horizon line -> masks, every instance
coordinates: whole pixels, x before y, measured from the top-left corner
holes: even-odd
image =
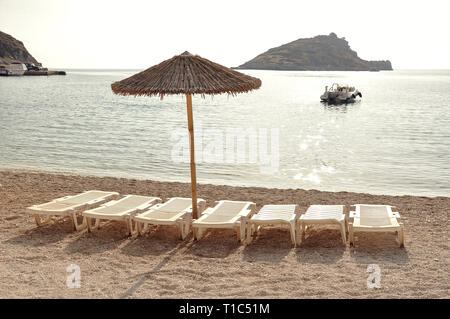
[[[103,68],[95,68],[73,67],[46,67],[49,69],[54,69],[77,70],[144,70],[148,68]],[[241,70],[245,70],[268,71],[280,71],[287,72],[285,71],[296,72],[370,72],[368,71],[359,71],[349,70],[345,71],[337,70],[286,70],[264,69],[239,69]],[[413,70],[417,71],[436,70],[443,70],[441,71],[449,70],[450,72],[450,68],[397,68],[399,69],[387,70],[379,70],[385,72],[400,71]],[[233,66],[229,68],[234,68]]]

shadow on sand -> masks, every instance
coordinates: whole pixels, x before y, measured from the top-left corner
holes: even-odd
[[[291,241],[290,233],[287,229],[271,228],[262,228],[260,231],[250,244],[245,246],[243,253],[243,260],[249,262],[255,262],[278,263],[290,253],[294,247]]]
[[[191,241],[192,235],[189,236],[182,242],[178,236],[178,232],[172,227],[154,227],[144,234],[138,237],[134,237],[130,238],[126,245],[121,248],[121,252],[127,255],[139,257],[150,256],[160,256],[172,251],[178,247],[183,247]],[[184,243],[184,245],[180,244]]]
[[[347,247],[342,241],[340,231],[335,229],[323,230],[317,230],[313,228],[308,230],[306,235],[303,239],[301,244],[299,244],[296,250],[297,260],[300,264],[333,264],[342,259]]]
[[[24,247],[39,247],[48,245],[53,244],[62,240],[66,237],[72,235],[74,232],[73,226],[71,220],[68,218],[60,219],[56,219],[50,224],[38,227],[36,226],[31,226],[34,228],[27,230],[22,234],[15,237],[10,238],[4,241],[4,243],[16,245],[20,245]]]
[[[168,264],[175,255],[181,251],[186,250],[192,243],[192,241],[171,241],[175,244],[169,252],[166,248],[165,252],[167,255],[154,268],[147,272],[138,275],[139,279],[128,289],[124,293],[120,295],[120,298],[128,298],[132,296],[141,286],[155,274],[159,271],[166,265]],[[142,250],[138,249],[139,253]],[[133,250],[133,248],[130,249]]]
[[[77,232],[77,237],[69,243],[64,249],[68,254],[77,253],[90,255],[93,254],[98,254],[117,249],[129,239],[126,231],[126,227],[125,223],[111,222],[102,223],[100,228],[89,233],[86,229],[80,232]]]
[[[192,245],[186,252],[187,254],[192,255],[199,257],[206,258],[225,258],[234,253],[241,245],[238,241],[236,236],[236,232],[232,230],[207,230],[203,237],[199,240],[194,241]]]
[[[361,264],[381,263],[402,264],[406,264],[410,262],[407,248],[399,248],[395,240],[396,235],[387,233],[386,234],[378,233],[360,233],[355,235],[356,236],[355,247],[350,247],[350,257],[354,259],[356,263]]]

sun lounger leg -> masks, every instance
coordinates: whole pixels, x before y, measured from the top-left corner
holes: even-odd
[[[185,229],[184,229],[185,227],[184,222],[181,222],[179,226],[180,234],[180,239],[183,240],[184,240],[185,236],[186,236],[185,233]]]
[[[202,228],[196,228],[196,239],[199,240],[202,238],[204,231],[204,229]]]
[[[185,221],[181,226],[181,239],[184,240],[187,236],[189,232],[189,225],[185,224],[187,223]]]
[[[183,227],[182,222],[178,222],[176,225],[176,227],[178,230],[178,239],[181,240],[182,240],[183,234]]]
[[[136,225],[137,233],[138,235],[142,235],[142,224],[140,222],[136,221]]]
[[[351,223],[349,223],[349,238],[350,246],[354,246],[354,235],[353,224]]]
[[[341,223],[341,231],[342,239],[345,246],[346,244],[346,233],[345,222]]]
[[[241,234],[240,229],[240,227],[235,227],[236,235],[238,241],[240,242],[241,237],[240,236],[240,232]]]
[[[290,224],[290,228],[291,240],[295,248],[296,244],[295,227],[295,222],[293,222]]]
[[[200,240],[202,238],[204,230],[203,229],[199,227],[195,227],[194,229],[193,227],[194,235],[194,239],[196,240]]]
[[[398,241],[399,247],[404,247],[404,233],[403,226],[401,223],[400,228],[398,232]]]
[[[147,232],[147,231],[149,227],[147,223],[144,223],[138,222],[139,224],[139,226],[138,226],[140,230],[139,233],[142,235]]]
[[[184,219],[179,222],[178,226],[180,234],[179,238],[182,240],[184,240],[188,234],[190,230],[190,225],[186,219]]]
[[[90,217],[87,217],[86,219],[87,227],[87,231],[90,232],[92,231],[92,227],[91,225],[92,221]]]
[[[244,219],[243,221],[241,221],[240,231],[239,240],[240,242],[244,242],[246,237],[246,223]]]
[[[345,232],[347,233],[349,230],[349,228],[348,215],[345,215]]]
[[[42,226],[47,224],[50,223],[51,219],[51,215],[47,216],[47,218],[43,221],[42,222],[39,214],[34,214],[35,219],[37,226]]]
[[[131,235],[132,230],[131,221],[132,220],[126,219],[125,224],[126,222],[127,230],[127,234],[130,235]]]
[[[198,238],[198,228],[193,227],[193,230],[194,240],[197,240]]]
[[[77,214],[74,212],[72,212],[72,219],[74,227],[74,229],[78,231],[83,229],[86,228],[87,224],[86,216],[85,218],[83,215],[82,219],[82,223],[78,223]]]
[[[301,225],[301,238],[302,240],[305,239],[306,233],[306,226],[305,222],[302,222]]]
[[[181,237],[183,241],[186,238],[190,231],[190,227],[192,218],[191,215],[189,215],[184,218],[181,225]]]
[[[88,231],[89,232],[90,232],[95,229],[99,229],[100,227],[100,219],[87,217],[84,217],[85,221],[84,219],[83,223],[86,223]],[[92,220],[95,219],[94,224],[92,224]]]
[[[301,223],[302,223],[301,221],[297,221],[296,234],[296,241],[297,245],[300,245],[302,242],[302,236]]]
[[[248,223],[247,226],[246,240],[246,244],[250,244],[252,240],[252,236],[253,230],[254,225]]]
[[[128,233],[131,236],[135,235],[139,233],[138,229],[138,225],[139,223],[137,221],[133,221],[132,216],[126,220]],[[134,222],[134,228],[133,226],[133,222]]]

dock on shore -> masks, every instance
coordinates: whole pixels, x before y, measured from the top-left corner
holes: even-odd
[[[57,71],[39,70],[26,70],[23,75],[26,76],[41,76],[58,75],[66,75],[66,72],[64,71]]]

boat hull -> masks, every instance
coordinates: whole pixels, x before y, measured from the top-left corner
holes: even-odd
[[[355,101],[358,96],[362,98],[362,94],[357,90],[353,90],[349,92],[348,90],[344,91],[334,91],[330,90],[328,91],[326,87],[326,91],[320,96],[320,100],[323,102],[334,103],[351,103]]]

